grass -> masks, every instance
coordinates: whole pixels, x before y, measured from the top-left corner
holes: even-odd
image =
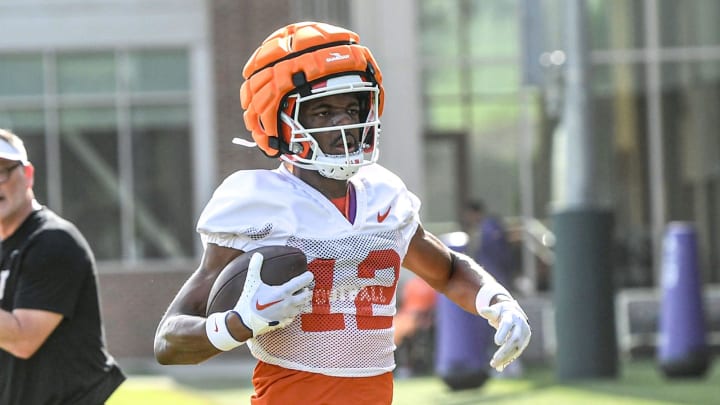
[[[716,368],[703,379],[667,380],[660,374],[652,362],[647,361],[625,364],[620,379],[597,379],[566,383],[557,382],[551,369],[529,369],[522,379],[499,379],[492,380],[479,389],[464,392],[452,392],[446,389],[440,380],[433,378],[414,379],[398,382],[395,404],[443,404],[454,405],[483,403],[525,405],[590,404],[594,405],[611,404],[615,405],[662,404],[717,404],[720,384],[720,369]]]
[[[714,366],[703,379],[667,379],[662,376],[653,362],[645,360],[622,364],[621,377],[614,379],[596,379],[573,382],[558,382],[551,368],[528,368],[521,379],[492,379],[478,389],[454,392],[449,390],[440,379],[431,376],[396,380],[394,405],[421,405],[428,404],[467,405],[481,403],[525,405],[545,405],[580,404],[601,405],[605,404],[620,405],[663,405],[678,404],[707,405],[720,403],[720,366]],[[212,388],[199,385],[181,385],[167,377],[132,376],[108,401],[106,405],[139,405],[148,404],[197,405],[247,404],[252,391],[251,387],[229,388]]]
[[[155,377],[141,376],[130,376],[127,380],[109,399],[105,405],[135,405],[156,404],[161,405],[165,404],[182,405],[215,405],[219,403],[200,392],[194,392],[178,385],[171,378],[159,376]]]

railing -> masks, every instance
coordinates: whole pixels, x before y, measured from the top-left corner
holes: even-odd
[[[538,259],[541,266],[549,269],[554,265],[555,259],[555,255],[554,248],[556,239],[554,233],[540,220],[536,218],[508,217],[505,220],[509,235],[514,241],[522,246],[522,276],[517,279],[515,287],[526,294],[533,294],[542,286],[547,285],[547,280],[541,280],[541,275],[538,269]],[[547,277],[547,271],[542,275]]]
[[[537,265],[550,269],[555,263],[555,234],[538,218],[504,217],[503,220],[511,243],[522,247],[522,276],[517,282],[521,284],[514,287],[526,294],[533,294],[545,280],[540,280],[541,276]],[[459,224],[452,222],[425,223],[426,229],[441,237],[444,243],[453,246],[463,246],[467,241],[467,235],[459,230]]]

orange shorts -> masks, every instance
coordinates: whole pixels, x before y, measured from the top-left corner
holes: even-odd
[[[320,374],[288,369],[259,361],[255,368],[252,381],[254,386],[255,392],[251,399],[251,405],[277,405],[295,404],[332,405],[336,404],[345,405],[374,405],[391,404],[393,395],[393,376],[391,372],[371,377],[333,377]]]

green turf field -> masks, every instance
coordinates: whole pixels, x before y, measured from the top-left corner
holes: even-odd
[[[623,364],[620,378],[609,380],[593,380],[561,384],[556,381],[553,370],[545,368],[528,368],[521,379],[492,379],[479,389],[456,392],[449,391],[439,378],[423,377],[396,380],[394,404],[401,405],[466,405],[482,403],[524,405],[561,404],[619,405],[680,404],[702,405],[720,404],[720,366],[715,365],[703,379],[669,380],[663,378],[652,361],[640,361]],[[167,377],[131,376],[106,405],[130,405],[159,404],[186,405],[224,405],[249,403],[250,388],[237,389],[221,388],[210,389],[195,385],[180,385]]]

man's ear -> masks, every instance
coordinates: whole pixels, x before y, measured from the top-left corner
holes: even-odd
[[[29,164],[23,166],[23,169],[28,182],[28,188],[32,188],[34,185],[34,171],[35,171],[34,167],[31,163],[27,163]]]

